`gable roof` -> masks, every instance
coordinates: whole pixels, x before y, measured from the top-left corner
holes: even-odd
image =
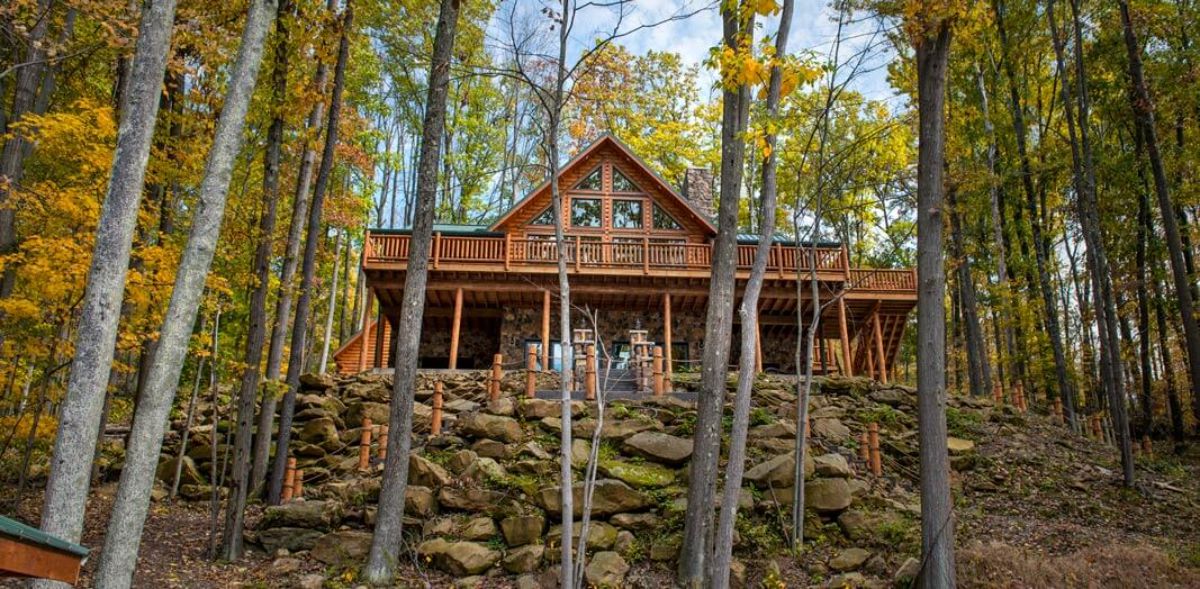
[[[577,166],[583,165],[592,155],[600,151],[603,146],[614,147],[620,154],[625,156],[651,179],[657,189],[681,205],[700,226],[706,230],[709,236],[715,235],[717,230],[711,219],[698,210],[689,200],[677,191],[626,145],[610,133],[604,133],[598,138],[560,167],[559,172],[560,179]],[[544,192],[550,189],[550,181],[548,178],[532,190],[505,212],[488,228],[492,231],[497,231],[517,212],[529,206]]]

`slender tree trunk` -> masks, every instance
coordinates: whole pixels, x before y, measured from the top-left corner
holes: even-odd
[[[328,297],[328,303],[320,361],[317,367],[318,374],[325,374],[328,361],[332,337],[333,321],[337,299],[337,294],[340,264],[346,233],[344,228],[338,235],[335,250],[333,274]]]
[[[1176,388],[1175,379],[1174,365],[1171,355],[1171,347],[1168,337],[1169,330],[1166,318],[1166,306],[1163,294],[1164,289],[1156,278],[1153,282],[1155,290],[1154,299],[1158,336],[1158,343],[1163,365],[1163,373],[1171,417],[1172,437],[1175,443],[1175,449],[1178,454],[1184,447],[1185,439],[1182,405]]]
[[[261,62],[265,37],[275,11],[275,0],[253,0],[250,5],[237,58],[230,76],[229,86],[200,188],[200,201],[195,213],[189,237],[182,256],[170,302],[160,331],[159,346],[138,411],[135,415],[124,465],[96,577],[96,587],[100,589],[129,587],[132,579],[168,414],[172,404],[200,300],[219,236],[232,170],[243,140],[243,128]]]
[[[934,25],[925,25],[926,29],[915,42],[918,81],[919,143],[917,181],[918,330],[917,337],[918,371],[921,521],[923,565],[920,577],[922,586],[931,589],[955,586],[955,528],[950,483],[947,441],[945,374],[945,282],[942,209],[945,136],[944,121],[945,86],[951,33],[948,22],[941,21]]]
[[[952,184],[947,190],[950,213],[951,230],[956,261],[963,323],[967,348],[969,384],[972,396],[983,397],[991,392],[991,374],[984,333],[978,314],[978,304],[971,271],[971,263],[965,252],[961,220],[956,201],[957,187]]]
[[[326,127],[326,139],[318,172],[309,213],[299,297],[295,312],[283,403],[281,408],[275,458],[269,483],[268,503],[279,504],[288,454],[296,394],[304,361],[317,253],[321,238],[323,204],[332,172],[336,150],[346,66],[349,58],[349,37],[353,23],[353,5],[347,0],[342,20],[338,54],[335,66],[331,100]]]
[[[754,260],[739,311],[741,322],[740,355],[735,403],[728,461],[709,576],[710,586],[714,589],[727,589],[729,584],[733,539],[746,457],[746,445],[757,356],[758,330],[758,304],[774,238],[776,219],[777,180],[776,135],[769,131],[765,137],[767,153],[762,165],[760,209],[760,232]],[[787,55],[787,46],[794,6],[793,0],[784,0],[775,40],[775,55],[781,59]],[[777,63],[771,67],[766,105],[766,120],[772,122],[778,117],[778,105],[781,97],[782,71]],[[801,456],[797,454],[797,471],[804,471]],[[796,435],[803,439],[804,433],[802,423]]]
[[[1004,21],[1004,0],[996,0],[994,4],[998,34],[1001,47],[1001,57],[1008,81],[1013,124],[1020,163],[1022,185],[1026,195],[1026,207],[1029,214],[1037,271],[1037,280],[1043,304],[1043,317],[1054,357],[1055,373],[1058,390],[1049,392],[1048,398],[1062,397],[1066,406],[1071,398],[1069,378],[1059,324],[1055,297],[1051,284],[1049,269],[1049,254],[1043,234],[1043,224],[1038,212],[1037,192],[1033,183],[1033,174],[1026,143],[1026,125],[1018,91],[1015,69],[1011,61]]]
[[[1182,241],[1174,207],[1169,194],[1169,185],[1159,148],[1156,126],[1153,100],[1149,92],[1143,70],[1140,46],[1132,26],[1130,11],[1127,0],[1118,0],[1123,26],[1123,34],[1127,50],[1133,91],[1130,96],[1133,110],[1144,136],[1147,155],[1150,162],[1155,191],[1159,205],[1183,328],[1187,351],[1192,390],[1192,413],[1200,422],[1200,326],[1196,321],[1191,285],[1184,261]]]
[[[1150,312],[1148,289],[1149,274],[1147,248],[1152,222],[1150,213],[1148,192],[1142,190],[1139,198],[1137,242],[1135,260],[1137,279],[1138,331],[1139,355],[1141,369],[1140,390],[1142,415],[1139,429],[1144,434],[1148,435],[1152,429],[1153,417],[1152,370]]]
[[[749,87],[744,85],[723,88],[720,187],[717,225],[718,233],[712,247],[713,268],[708,301],[702,363],[702,371],[693,454],[690,465],[684,533],[678,572],[678,582],[687,587],[703,586],[708,571],[706,557],[711,554],[713,509],[720,455],[722,410],[726,394],[726,376],[728,371],[736,279],[736,236],[744,166],[745,142],[743,135],[747,125],[750,97]],[[744,19],[738,3],[726,2],[721,5],[724,46],[734,51],[741,50],[741,40],[753,33],[753,24]]]
[[[274,65],[272,75],[272,102],[273,114],[267,137],[263,175],[263,200],[253,265],[254,287],[251,294],[243,371],[237,403],[237,425],[232,478],[233,486],[227,506],[220,556],[230,562],[240,559],[244,551],[243,543],[244,513],[252,482],[250,472],[256,396],[259,388],[267,318],[266,303],[279,195],[279,171],[284,129],[283,111],[285,107],[290,46],[287,17],[292,8],[290,0],[284,0],[278,5],[275,21]]]
[[[442,0],[434,39],[417,173],[421,179],[417,196],[417,209],[395,347],[392,353],[395,369],[390,414],[391,431],[375,528],[367,564],[363,570],[363,579],[377,585],[390,583],[400,556],[403,527],[403,515],[407,485],[417,361],[423,321],[428,265],[431,249],[442,131],[444,126],[451,65],[460,9],[459,0]]]
[[[81,308],[69,383],[60,411],[58,432],[46,490],[41,525],[43,531],[70,541],[78,541],[81,534],[88,487],[89,461],[93,455],[105,388],[111,368],[132,239],[159,102],[159,90],[168,55],[175,4],[174,0],[162,0],[146,4],[140,24],[127,105],[120,123],[108,190],[100,215],[86,289]],[[37,587],[63,587],[61,583],[42,581],[33,583]]]

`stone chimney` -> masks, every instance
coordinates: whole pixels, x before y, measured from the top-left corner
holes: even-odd
[[[684,197],[698,210],[710,220],[714,219],[713,180],[713,174],[709,169],[690,167],[686,169],[682,189]]]

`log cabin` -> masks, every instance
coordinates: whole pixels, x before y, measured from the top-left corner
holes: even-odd
[[[560,171],[559,181],[572,307],[594,311],[597,321],[586,325],[583,312],[572,312],[572,322],[619,367],[646,341],[661,349],[666,374],[699,369],[715,237],[712,173],[704,169],[687,169],[683,184],[677,191],[617,138],[605,134],[575,156]],[[558,337],[558,245],[554,237],[552,198],[549,182],[544,182],[488,225],[434,225],[418,366],[430,369],[478,369],[488,367],[499,353],[505,364],[525,367],[527,357],[537,370],[557,370],[565,354]],[[812,278],[817,279],[821,312],[812,358],[815,373],[861,374],[888,380],[917,294],[915,270],[851,267],[847,249],[839,243],[800,243],[780,237],[772,244],[759,306],[757,366],[760,371],[795,372],[796,345],[801,334],[796,313],[807,326],[813,317]],[[361,329],[334,354],[338,372],[344,373],[391,368],[392,329],[398,320],[408,262],[411,230],[370,229],[366,234],[362,268],[372,303],[366,306]],[[756,235],[739,235],[737,249],[737,295],[743,292],[759,241]],[[735,312],[733,359],[736,363],[740,326]]]

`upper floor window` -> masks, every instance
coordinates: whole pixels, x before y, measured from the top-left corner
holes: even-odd
[[[643,227],[643,202],[640,200],[614,199],[612,205],[612,227],[616,229],[639,229]]]
[[[676,230],[682,230],[682,226],[671,216],[666,212],[656,203],[653,209],[653,225],[654,229]]]
[[[530,223],[532,225],[543,225],[547,226],[554,225],[553,211],[553,207],[548,207],[541,213],[534,218]]]
[[[574,188],[581,190],[598,191],[602,190],[602,167],[597,167],[580,181]]]
[[[638,187],[623,174],[614,167],[613,172],[613,192],[639,192]]]
[[[601,199],[595,198],[573,198],[571,206],[571,225],[575,227],[601,227],[602,223],[602,203]]]

